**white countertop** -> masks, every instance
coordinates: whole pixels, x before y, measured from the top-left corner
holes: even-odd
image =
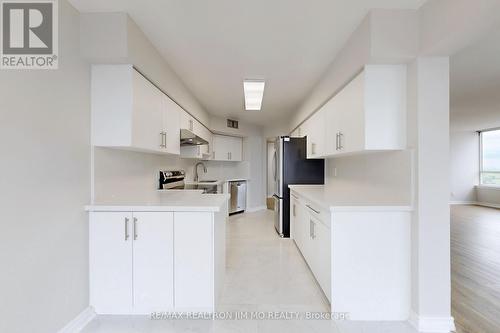
[[[222,206],[226,203],[229,198],[229,194],[203,194],[193,191],[170,191],[159,193],[155,199],[145,202],[101,202],[85,206],[86,211],[168,211],[192,211],[215,212],[220,211]]]
[[[207,182],[203,180],[200,180],[196,182],[194,181],[185,181],[185,184],[190,185],[220,185],[225,181],[219,180],[218,180],[215,182]]]
[[[341,193],[326,189],[325,185],[289,185],[290,190],[322,207],[327,208],[331,211],[385,211],[389,210],[394,211],[411,211],[412,209],[411,205],[402,203],[382,201],[378,198],[364,198],[360,195],[359,197],[353,198],[346,197]]]

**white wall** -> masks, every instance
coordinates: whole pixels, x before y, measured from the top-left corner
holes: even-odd
[[[87,215],[83,208],[90,201],[90,116],[89,67],[79,56],[79,13],[64,0],[59,2],[59,70],[2,70],[0,76],[0,149],[2,156],[0,167],[1,182],[2,240],[0,244],[0,261],[2,265],[0,277],[0,332],[28,332],[51,333],[56,332],[88,306],[88,226]]]
[[[451,184],[450,201],[453,203],[471,203],[477,200],[475,187],[479,182],[479,136],[477,132],[470,131],[450,132],[450,186]]]
[[[398,151],[354,156],[349,156],[325,160],[325,185],[329,191],[336,193],[341,193],[342,197],[355,199],[362,196],[363,200],[391,204],[399,204],[406,205],[411,204],[412,196],[411,190],[412,180],[412,151]]]
[[[479,204],[489,206],[500,208],[500,188],[496,187],[490,187],[480,186],[476,189],[477,193],[477,200]]]
[[[451,315],[450,241],[449,176],[449,59],[445,57],[418,58],[409,66],[408,75],[408,147],[415,150],[414,169],[415,167],[414,208],[412,215],[412,317],[414,325],[421,328],[430,324],[433,331],[449,332],[453,326]]]
[[[82,43],[81,47],[84,51],[83,55],[93,63],[128,63],[132,64],[185,109],[205,125],[209,125],[209,115],[187,88],[180,78],[160,54],[134,22],[126,13],[82,13],[81,27]]]

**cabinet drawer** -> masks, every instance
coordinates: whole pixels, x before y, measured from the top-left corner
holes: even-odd
[[[330,219],[330,214],[329,210],[323,207],[311,202],[307,200],[303,200],[305,206],[309,214],[315,218],[318,221],[324,225],[329,229],[331,224]]]

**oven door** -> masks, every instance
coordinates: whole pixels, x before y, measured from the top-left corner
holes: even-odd
[[[274,225],[277,232],[280,236],[281,237],[283,237],[283,199],[279,198],[279,197],[275,195],[273,196],[274,202]]]

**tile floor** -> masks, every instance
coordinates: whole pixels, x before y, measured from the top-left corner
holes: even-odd
[[[302,257],[292,240],[279,238],[273,228],[273,211],[261,211],[230,216],[227,232],[227,271],[225,287],[219,311],[258,311],[323,312],[329,312],[329,305]],[[417,333],[406,322],[393,322],[389,323],[315,320],[152,320],[144,316],[97,316],[82,332],[90,333],[185,332],[244,332],[253,333],[262,332],[285,333],[304,332],[363,333]]]

